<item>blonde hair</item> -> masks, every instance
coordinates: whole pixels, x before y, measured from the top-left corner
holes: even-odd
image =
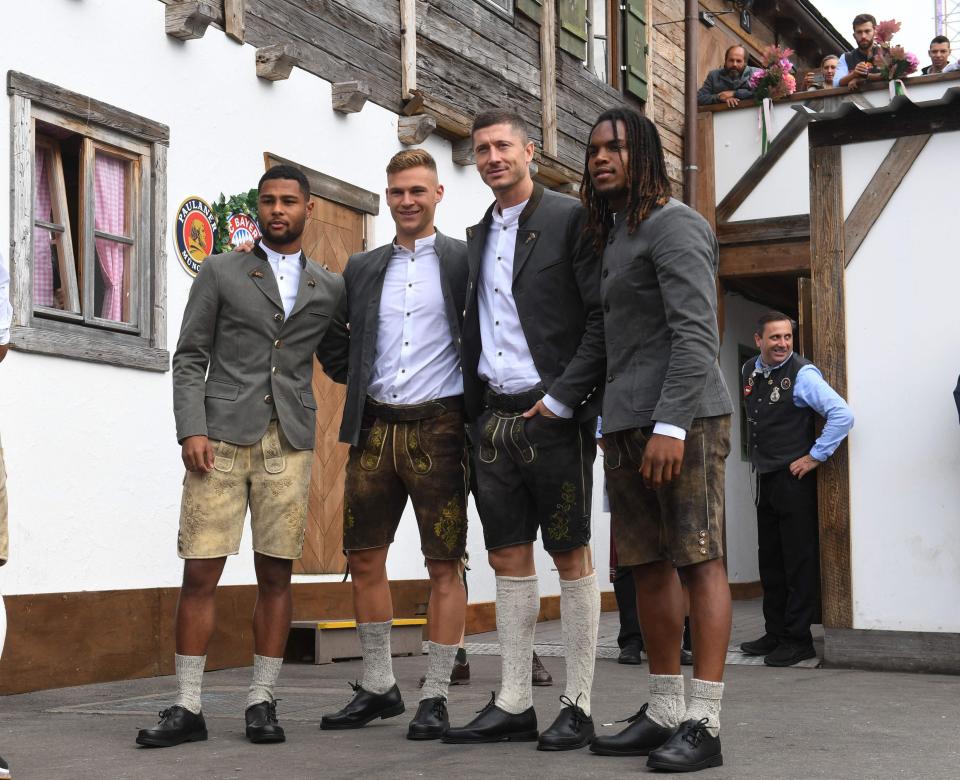
[[[386,168],[386,173],[389,175],[417,167],[425,167],[434,172],[437,172],[436,162],[430,153],[423,149],[418,148],[416,149],[402,150],[394,155],[390,160]]]

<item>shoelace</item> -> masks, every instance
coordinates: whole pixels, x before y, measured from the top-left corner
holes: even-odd
[[[703,718],[693,725],[683,734],[682,738],[686,741],[693,747],[698,747],[702,740],[706,732],[708,720],[707,718]]]
[[[572,701],[565,694],[560,696],[559,699],[562,705],[571,709],[572,725],[575,730],[579,731],[581,727],[586,721],[588,717],[581,707],[579,707],[579,700],[583,693],[577,695],[576,701]]]
[[[432,713],[436,716],[442,718],[445,712],[446,708],[445,703],[445,699],[439,698],[433,702],[432,707]]]
[[[160,719],[160,723],[167,719],[167,717],[171,714],[172,708],[166,708],[168,709],[161,710],[158,714]]]
[[[496,695],[494,691],[491,691],[491,697],[490,701],[479,710],[478,709],[477,713],[483,713],[495,706]]]
[[[648,703],[645,703],[638,712],[631,716],[625,719],[615,722],[620,723],[632,723],[641,718],[644,717],[649,705]]]
[[[267,703],[267,718],[268,722],[276,724],[278,720],[276,712],[276,706],[279,699],[275,699]]]

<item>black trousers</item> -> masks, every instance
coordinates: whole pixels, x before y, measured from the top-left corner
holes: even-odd
[[[643,639],[637,611],[637,598],[632,569],[628,567],[618,567],[614,572],[613,585],[620,618],[620,627],[617,642],[621,649],[631,644],[637,644],[643,647]]]
[[[763,609],[766,632],[787,642],[808,643],[812,641],[810,627],[819,614],[820,588],[819,549],[816,481],[815,474],[809,473],[800,481],[791,475],[787,467],[773,472],[759,475],[757,508],[758,528],[759,570],[763,592]]]

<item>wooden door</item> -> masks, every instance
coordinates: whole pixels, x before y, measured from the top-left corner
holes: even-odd
[[[316,437],[308,505],[308,515],[302,559],[294,564],[295,573],[324,574],[344,572],[346,560],[342,553],[342,527],[344,474],[349,446],[337,442],[346,388],[328,379],[315,359],[312,387],[317,404]],[[308,257],[325,265],[332,271],[341,273],[350,254],[363,250],[364,234],[364,219],[361,213],[323,198],[312,196],[313,211],[307,222],[303,238],[303,248]]]

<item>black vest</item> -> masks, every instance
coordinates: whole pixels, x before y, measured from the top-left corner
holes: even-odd
[[[843,56],[849,73],[853,72],[857,64],[861,62],[866,62],[871,64],[871,72],[880,72],[873,64],[873,58],[877,51],[875,46],[871,51],[869,55],[864,55],[859,48],[846,52]]]
[[[750,359],[742,368],[742,395],[746,412],[748,457],[759,473],[767,473],[783,468],[809,452],[815,441],[815,412],[808,407],[800,408],[795,405],[793,396],[797,375],[802,367],[811,363],[795,352],[784,364],[772,370],[766,378],[762,372],[755,372],[756,359]]]

